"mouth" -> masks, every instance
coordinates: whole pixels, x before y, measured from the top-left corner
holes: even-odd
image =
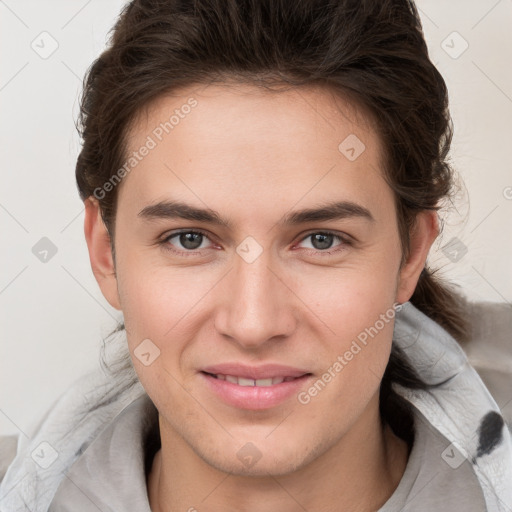
[[[250,386],[267,387],[279,384],[283,382],[290,382],[297,379],[303,377],[281,376],[276,376],[267,378],[257,379],[253,379],[239,376],[222,374],[215,374],[207,372],[201,372],[203,373],[217,379],[225,381],[241,386]],[[309,374],[303,374],[306,375],[311,375]]]
[[[208,394],[226,404],[240,410],[267,410],[284,404],[297,397],[300,391],[307,386],[313,375],[313,373],[295,370],[269,373],[271,369],[252,371],[253,378],[247,375],[248,371],[239,371],[244,375],[240,375],[232,371],[224,373],[203,370],[199,372]],[[266,373],[263,377],[254,373]]]

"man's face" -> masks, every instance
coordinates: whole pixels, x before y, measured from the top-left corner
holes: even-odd
[[[137,162],[120,184],[115,235],[117,289],[127,331],[130,352],[140,381],[160,412],[161,435],[220,470],[255,475],[282,474],[304,466],[338,444],[342,438],[372,435],[380,382],[389,357],[393,329],[394,303],[409,299],[397,296],[401,251],[393,195],[383,177],[380,141],[368,122],[347,103],[317,88],[273,93],[248,86],[215,86],[184,89],[179,96],[161,98],[135,121],[128,143],[129,156],[137,151]],[[217,223],[205,217],[192,219],[166,215],[170,210],[155,204],[177,202],[216,213],[226,223]],[[339,216],[293,217],[299,211],[326,208],[340,202]]]

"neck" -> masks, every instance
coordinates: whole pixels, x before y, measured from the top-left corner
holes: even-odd
[[[376,398],[354,425],[337,443],[318,455],[311,463],[291,473],[256,477],[225,473],[213,467],[200,458],[185,441],[172,430],[160,416],[160,427],[162,446],[156,455],[147,481],[149,502],[153,512],[198,511],[202,512],[235,511],[261,512],[271,510],[279,510],[283,512],[295,512],[299,510],[338,511],[342,502],[345,509],[357,512],[367,512],[379,509],[389,498],[397,487],[406,467],[408,455],[407,443],[395,435],[389,426],[382,427]]]

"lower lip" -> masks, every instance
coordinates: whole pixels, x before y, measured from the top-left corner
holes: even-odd
[[[297,395],[304,386],[306,381],[311,378],[311,374],[304,375],[291,381],[287,381],[269,386],[242,386],[223,380],[214,377],[208,374],[201,372],[200,374],[204,379],[208,387],[225,402],[237,408],[252,410],[262,410],[274,407],[282,403],[294,395]]]

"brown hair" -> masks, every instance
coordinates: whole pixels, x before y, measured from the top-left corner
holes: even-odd
[[[134,0],[125,6],[114,28],[108,47],[91,66],[85,78],[79,123],[83,144],[76,166],[76,179],[82,200],[92,195],[109,180],[125,161],[127,131],[135,118],[152,100],[185,85],[232,81],[270,88],[284,84],[294,87],[322,85],[360,105],[371,114],[385,149],[384,167],[387,181],[394,192],[404,260],[408,253],[409,233],[419,210],[438,210],[441,201],[451,194],[453,181],[452,170],[447,160],[452,134],[446,84],[429,58],[417,10],[413,2],[406,0],[197,0]],[[467,336],[462,299],[425,267],[410,301],[460,341]],[[407,439],[411,425],[396,421],[397,409],[404,410],[405,405],[390,387],[393,381],[411,387],[425,388],[395,344],[381,386],[381,412],[398,434]],[[115,187],[99,199],[103,219],[113,241],[117,191]],[[131,362],[124,357],[124,370],[130,369]]]

